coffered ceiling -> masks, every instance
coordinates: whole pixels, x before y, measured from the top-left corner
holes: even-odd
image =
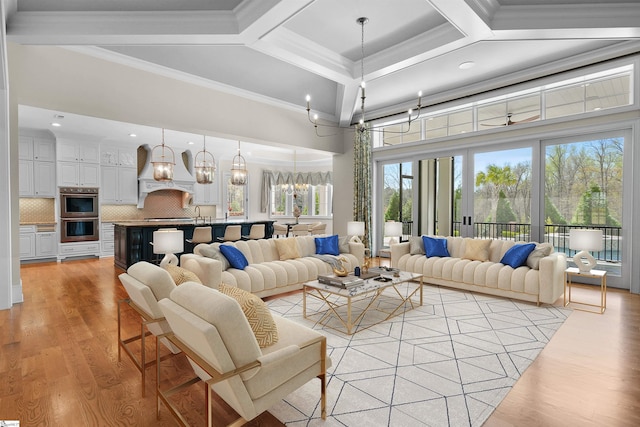
[[[7,39],[16,43],[70,46],[92,54],[138,66],[151,64],[166,73],[212,85],[223,90],[304,111],[306,93],[312,96],[311,106],[321,117],[347,126],[359,118],[359,85],[361,78],[361,27],[355,21],[360,17],[370,18],[364,29],[364,78],[367,83],[367,119],[398,113],[414,106],[417,92],[423,91],[423,105],[429,105],[557,72],[598,61],[638,51],[640,38],[640,1],[599,2],[590,0],[185,0],[178,1],[164,0],[17,0],[15,9],[8,12]],[[471,68],[459,69],[461,63],[473,63]]]

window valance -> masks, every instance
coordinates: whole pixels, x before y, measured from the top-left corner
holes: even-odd
[[[261,212],[267,212],[268,206],[268,199],[271,186],[275,185],[296,184],[323,185],[332,184],[332,171],[318,172],[288,172],[263,170],[262,192],[261,203]]]

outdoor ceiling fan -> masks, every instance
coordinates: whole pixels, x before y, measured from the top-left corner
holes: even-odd
[[[508,113],[506,116],[506,121],[505,123],[497,124],[487,124],[483,123],[480,125],[485,126],[508,126],[522,123],[529,122],[539,119],[540,115],[535,115],[522,120],[516,121],[512,121],[511,118],[513,115],[513,113]]]

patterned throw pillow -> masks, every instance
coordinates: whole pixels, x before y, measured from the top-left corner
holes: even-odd
[[[481,239],[465,238],[464,242],[465,246],[465,251],[462,258],[466,259],[482,261],[487,261],[489,258],[489,251],[491,240],[487,239]]]
[[[279,256],[279,259],[283,261],[284,260],[300,258],[300,256],[295,238],[288,238],[284,239],[276,239],[275,241]]]
[[[169,264],[164,268],[168,271],[176,285],[179,285],[186,282],[190,281],[202,284],[201,280],[198,277],[194,272],[178,266]]]
[[[260,348],[265,348],[278,342],[278,333],[276,324],[267,305],[257,296],[239,288],[223,284],[218,285],[218,291],[235,299],[240,305],[255,336]]]

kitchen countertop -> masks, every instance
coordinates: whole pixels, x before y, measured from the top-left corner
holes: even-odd
[[[144,220],[122,221],[107,221],[112,222],[116,225],[127,227],[156,227],[188,225],[198,226],[242,224],[246,223],[250,224],[257,223],[263,223],[274,222],[274,220],[259,220],[255,221],[245,220],[232,221],[221,219],[215,219],[211,221],[201,222],[200,219],[197,223],[194,218],[193,220],[187,221],[181,219],[179,220],[173,220],[167,219],[166,221],[160,220]]]

